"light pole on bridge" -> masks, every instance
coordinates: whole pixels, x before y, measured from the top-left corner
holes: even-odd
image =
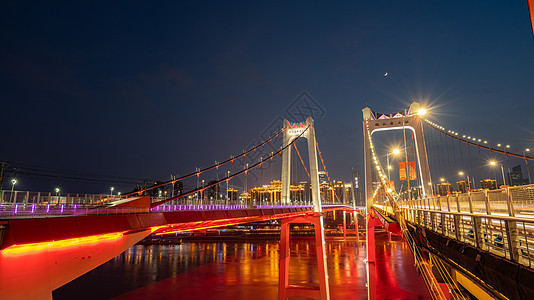
[[[17,182],[17,180],[16,179],[12,179],[11,181],[12,185],[11,194],[11,201],[9,202],[13,202],[13,199],[14,187]]]
[[[495,161],[491,161],[488,163],[492,166],[500,165],[498,166],[500,166],[503,180],[503,185],[506,186],[506,179],[504,173],[503,167],[502,164],[498,163]]]
[[[391,188],[391,184],[390,171],[392,168],[390,164],[389,157],[392,155],[398,155],[400,152],[401,151],[397,148],[395,148],[391,153],[387,153],[386,158],[387,156],[387,160],[388,178],[388,187]]]
[[[532,184],[531,179],[530,171],[529,169],[528,160],[526,158],[526,153],[529,153],[530,151],[530,149],[528,148],[526,148],[525,151],[523,151],[525,161],[527,170],[527,172],[529,180],[529,184]]]

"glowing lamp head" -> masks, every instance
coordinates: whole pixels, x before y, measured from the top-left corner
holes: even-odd
[[[457,174],[461,175],[464,175],[464,172],[461,171]]]
[[[396,155],[400,153],[400,150],[396,148],[397,149],[394,149],[392,153]]]
[[[440,178],[440,181],[443,182],[446,180],[444,178]]]
[[[60,192],[60,189],[59,188],[55,188],[55,192],[58,193]]]
[[[427,112],[428,111],[424,108],[419,108],[417,111],[417,115],[422,116],[426,114]]]
[[[392,169],[392,166],[390,165],[388,165],[388,169]]]
[[[498,164],[494,161],[490,161],[489,164],[493,166],[497,165]]]
[[[391,193],[392,191],[391,187],[390,189],[389,187],[387,190],[388,193]]]
[[[11,181],[12,185],[14,185],[18,182],[17,181],[16,179],[12,179]]]

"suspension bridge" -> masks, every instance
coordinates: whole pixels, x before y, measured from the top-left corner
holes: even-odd
[[[511,146],[465,135],[432,122],[425,109],[415,102],[406,111],[384,114],[363,108],[363,142],[365,165],[365,193],[363,205],[358,207],[354,196],[351,201],[342,201],[336,194],[326,201],[319,179],[320,166],[332,186],[315,134],[314,120],[310,117],[303,123],[292,123],[285,120],[280,130],[267,139],[237,155],[185,175],[141,187],[134,191],[120,195],[93,195],[6,191],[1,191],[0,230],[0,294],[7,299],[51,298],[52,291],[113,258],[150,234],[160,235],[275,219],[281,219],[278,298],[285,299],[295,296],[303,296],[321,299],[331,299],[325,244],[324,213],[328,211],[344,211],[343,216],[352,215],[358,229],[358,214],[365,217],[366,232],[357,233],[356,237],[365,236],[367,255],[365,262],[367,266],[367,298],[376,299],[387,288],[379,278],[374,235],[377,228],[401,236],[412,252],[415,265],[432,299],[465,299],[474,298],[524,299],[533,297],[534,291],[528,284],[533,276],[534,187],[531,183],[529,165],[529,149],[514,152]],[[293,222],[314,224],[318,286],[290,285],[290,243],[289,226]],[[246,183],[249,172],[260,170],[277,158],[281,159],[280,189],[254,199],[250,194],[241,200],[230,195],[230,182],[242,177]],[[299,161],[309,181],[309,197],[300,197],[291,187],[291,175]],[[390,147],[375,146],[379,135],[388,130],[398,135],[390,135],[380,144],[397,143]],[[301,139],[307,140],[307,166],[295,142]],[[264,156],[253,155],[279,139],[282,143]],[[174,192],[186,180],[197,181],[186,191]],[[250,162],[237,166],[238,170],[219,173],[248,157]],[[220,188],[226,184],[226,197],[219,198]],[[215,199],[206,197],[206,193],[216,193]],[[24,288],[27,282],[32,282],[32,289]],[[522,166],[528,175],[523,179]]]

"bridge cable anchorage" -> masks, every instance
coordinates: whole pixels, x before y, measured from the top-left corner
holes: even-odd
[[[170,184],[174,182],[178,181],[197,175],[197,177],[202,173],[217,168],[230,162],[233,163],[234,160],[242,156],[245,157],[249,153],[254,151],[258,148],[263,146],[267,143],[271,141],[283,132],[287,128],[283,128],[266,141],[262,142],[262,143],[255,146],[248,150],[247,151],[243,150],[243,153],[237,156],[230,156],[230,158],[224,161],[210,166],[202,169],[199,168],[198,171],[193,172],[175,179],[163,182],[146,188],[141,190],[123,194],[125,196],[142,193],[149,190]]]
[[[316,140],[315,144],[316,144],[317,151],[319,155],[323,168],[324,171],[327,177],[329,184],[333,187],[332,183],[327,170],[325,164],[318,146],[318,142]],[[337,195],[337,193],[334,193],[334,197],[341,205],[342,203]]]
[[[419,248],[407,226],[403,215],[397,204],[398,195],[393,191],[387,191],[387,186],[385,180],[386,176],[376,154],[372,140],[368,122],[366,130],[367,129],[372,157],[378,174],[380,184],[375,190],[373,194],[373,200],[377,197],[381,188],[385,190],[385,195],[388,203],[397,219],[404,237],[409,245],[416,262],[416,266],[419,270],[426,285],[430,292],[432,299],[446,299],[446,298],[433,273],[431,268],[425,260],[422,253],[421,249]],[[449,275],[445,268],[442,264],[438,269],[443,278],[452,286],[456,287],[456,289],[451,290],[451,296],[455,299],[465,299],[465,297],[461,294],[458,286],[450,274]],[[374,205],[373,209],[385,212],[380,206],[383,205]]]
[[[220,183],[233,178],[237,176],[247,172],[251,169],[253,169],[261,165],[263,161],[259,161],[252,165],[247,167],[240,171],[230,175],[222,179],[213,182],[201,188],[197,188],[189,192],[152,203],[151,202],[150,209],[166,203],[170,201],[192,195],[198,192],[202,189],[206,189],[219,184]],[[271,158],[277,155],[281,155],[282,151],[289,147],[291,147],[295,141],[299,139],[308,129],[309,125],[300,134],[289,143],[285,146],[275,152],[271,152],[271,155],[266,158]],[[281,130],[278,134],[282,132]],[[194,176],[196,173],[193,173]],[[224,164],[224,162],[220,164]]]

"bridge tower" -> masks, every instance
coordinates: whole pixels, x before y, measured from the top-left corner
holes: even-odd
[[[317,152],[314,125],[314,120],[309,116],[304,124],[291,124],[288,120],[284,120],[283,147],[287,147],[282,152],[281,200],[281,204],[286,205],[291,203],[290,194],[290,190],[291,142],[299,136],[306,138],[308,143],[309,165],[309,169],[311,184],[311,193],[314,210],[313,214],[283,218],[281,220],[280,256],[279,265],[279,289],[278,300],[285,300],[291,297],[301,296],[325,300],[330,299],[325,247],[324,226],[321,205],[318,172]],[[319,287],[304,286],[296,285],[289,285],[289,271],[290,251],[289,243],[290,235],[289,231],[291,223],[313,223],[315,232],[315,240],[316,256],[318,268]]]
[[[283,147],[285,147],[301,134],[303,138],[307,138],[309,159],[309,169],[311,185],[311,193],[313,206],[315,212],[321,212],[321,206],[319,182],[318,171],[318,165],[314,125],[314,121],[311,116],[306,119],[305,124],[291,124],[288,120],[284,120]],[[290,194],[291,155],[291,148],[289,145],[282,153],[281,197],[281,203],[286,205],[291,203]]]
[[[366,236],[367,247],[368,295],[369,299],[376,299],[376,263],[375,247],[374,228],[380,225],[380,221],[376,217],[372,209],[373,203],[373,173],[372,156],[370,139],[372,134],[378,131],[401,130],[411,130],[414,134],[415,145],[420,174],[422,181],[422,192],[424,197],[427,193],[428,185],[431,181],[430,173],[425,142],[423,132],[423,124],[421,118],[416,114],[421,108],[417,102],[413,102],[408,112],[388,115],[375,116],[371,109],[367,107],[362,110],[363,115],[364,148],[365,170],[365,192],[367,212],[366,221],[367,225]],[[410,168],[406,166],[407,171]],[[406,179],[409,180],[409,174]]]
[[[422,191],[423,197],[431,192],[431,178],[426,147],[423,130],[423,123],[420,116],[416,113],[422,108],[416,101],[410,105],[410,109],[404,114],[398,113],[390,115],[375,116],[371,109],[367,107],[362,110],[363,114],[364,149],[365,169],[365,188],[366,204],[368,211],[373,204],[373,169],[369,137],[375,132],[394,130],[411,130],[414,134],[416,156],[419,168],[419,174],[422,180]]]

